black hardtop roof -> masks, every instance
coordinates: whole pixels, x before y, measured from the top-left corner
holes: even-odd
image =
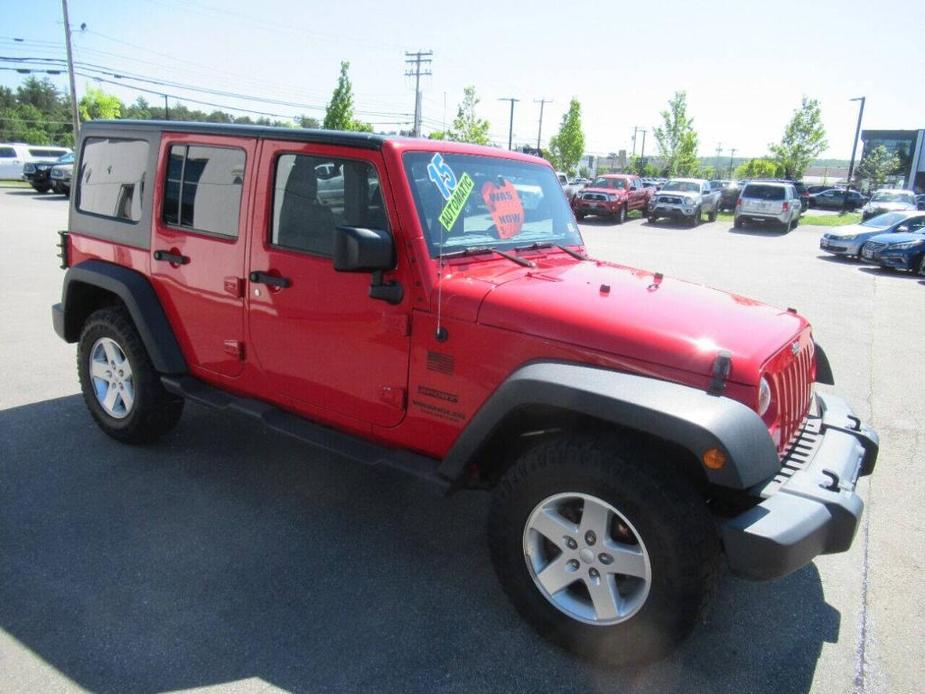
[[[121,119],[123,120],[98,120],[85,122],[81,126],[82,131],[90,133],[96,130],[111,132],[115,130],[148,130],[235,136],[287,140],[375,149],[380,149],[385,141],[398,138],[367,133],[314,129],[291,128],[255,125],[184,121],[142,120]]]

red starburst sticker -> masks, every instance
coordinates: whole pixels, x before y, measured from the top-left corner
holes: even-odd
[[[500,238],[507,239],[515,236],[520,233],[524,222],[524,209],[518,192],[510,181],[504,180],[503,185],[499,186],[490,181],[483,184],[481,188],[481,194],[485,203],[489,210]]]

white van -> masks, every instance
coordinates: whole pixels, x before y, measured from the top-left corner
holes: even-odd
[[[7,179],[23,180],[24,167],[25,163],[44,162],[54,162],[63,155],[71,152],[72,150],[64,147],[37,145],[30,145],[23,143],[0,143],[0,180]]]

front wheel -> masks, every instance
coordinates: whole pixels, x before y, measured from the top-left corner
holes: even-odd
[[[621,205],[619,209],[615,216],[616,222],[618,224],[622,224],[626,219],[627,213],[625,205]]]
[[[585,215],[585,214],[580,212],[576,212],[575,215],[576,219],[579,220],[579,221],[584,219]]]
[[[704,502],[680,472],[632,441],[614,437],[562,437],[534,447],[509,469],[494,492],[488,534],[493,563],[504,590],[525,619],[541,633],[581,657],[617,665],[646,662],[667,654],[693,627],[715,588],[720,552],[720,543]]]
[[[717,218],[718,214],[718,207],[714,207],[712,211],[708,214],[708,221],[711,223],[715,222]]]
[[[118,440],[131,443],[143,443],[153,441],[174,427],[182,414],[184,401],[165,390],[149,358],[139,335],[127,313],[119,308],[99,309],[90,315],[83,327],[77,350],[78,372],[83,398],[95,421],[106,434]]]
[[[688,222],[690,226],[695,227],[699,225],[701,221],[702,217],[702,208],[698,207],[690,218]]]
[[[49,185],[35,185],[33,184],[32,186],[35,191],[43,194],[50,190],[51,186]]]
[[[654,215],[648,215],[647,220],[649,224],[656,224],[658,218]]]

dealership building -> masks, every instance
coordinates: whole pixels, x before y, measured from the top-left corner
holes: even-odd
[[[863,152],[862,157],[878,146],[882,145],[889,151],[896,154],[900,161],[900,168],[896,171],[898,187],[913,189],[918,193],[925,193],[925,134],[925,130],[863,130],[861,136],[863,143]]]

